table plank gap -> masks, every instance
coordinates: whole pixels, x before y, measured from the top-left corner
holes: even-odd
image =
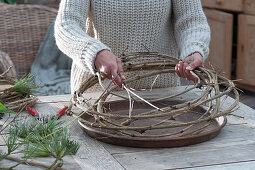
[[[240,125],[231,125],[224,127],[219,135],[213,139],[209,140],[209,141],[194,145],[191,145],[186,147],[174,148],[170,148],[173,149],[181,150],[181,148],[185,148],[190,147],[188,148],[196,149],[210,147],[216,147],[222,144],[224,145],[233,142],[239,142],[245,140],[255,140],[255,129],[251,127],[242,124]],[[142,152],[154,150],[159,150],[161,149],[145,148],[140,148],[126,147],[118,146],[102,143],[107,150],[112,154],[135,153],[133,152]]]
[[[224,163],[209,165],[199,166],[191,167],[187,167],[181,168],[181,169],[198,170],[210,170],[214,169],[215,170],[219,170],[224,169],[224,170],[232,168],[238,169],[253,170],[255,167],[255,160],[250,160],[246,161],[242,161],[236,162]],[[180,168],[174,168],[176,169],[180,169]]]
[[[227,146],[225,145],[216,147],[202,148],[197,148],[197,150],[193,148],[185,147],[177,149],[164,149],[152,151],[134,153],[126,154],[119,154],[113,156],[127,169],[166,169],[181,168],[198,166],[211,165],[223,163],[227,163],[243,161],[249,161],[255,157],[255,151],[254,144],[255,146],[255,141],[245,141],[233,144]]]

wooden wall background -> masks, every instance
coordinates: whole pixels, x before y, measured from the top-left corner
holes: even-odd
[[[212,38],[210,46],[210,55],[206,63],[206,67],[213,67],[216,71],[230,79],[238,80],[237,83],[238,87],[248,90],[255,91],[255,0],[201,0],[204,8],[205,13],[208,19],[209,24],[211,28],[211,36]]]

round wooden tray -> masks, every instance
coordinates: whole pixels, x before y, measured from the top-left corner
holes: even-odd
[[[89,136],[98,140],[104,142],[117,145],[135,147],[157,148],[158,147],[174,147],[190,145],[200,143],[211,139],[218,135],[223,127],[226,125],[227,120],[225,116],[222,116],[211,121],[210,125],[205,128],[201,133],[197,134],[182,136],[182,137],[175,135],[171,136],[159,137],[138,137],[124,136],[117,133],[116,131],[91,127],[86,125],[79,121],[79,123],[83,129]],[[105,111],[117,114],[128,115],[129,106],[129,102],[125,101],[115,101],[113,102],[107,103],[103,106],[108,110]],[[176,121],[186,122],[198,119],[205,111],[206,107],[197,107],[190,112],[180,116],[176,118]],[[176,127],[178,128],[159,129],[146,131],[144,134],[154,135],[170,133],[179,131],[185,127]],[[149,106],[144,104],[139,103],[135,103],[133,108],[132,115],[134,115],[148,111],[153,109]],[[152,124],[154,120],[138,120],[133,123],[133,126],[146,125]],[[181,101],[164,101],[159,103],[152,103],[160,107],[167,105],[171,105],[179,103]],[[92,116],[85,114],[82,118],[92,123],[96,121]],[[191,132],[194,128],[203,127],[208,122],[203,122],[192,126],[194,127],[189,129]],[[130,130],[126,132],[137,134],[138,132]],[[116,124],[121,122],[124,120],[116,120]]]

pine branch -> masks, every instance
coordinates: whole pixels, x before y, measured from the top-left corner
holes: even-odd
[[[27,95],[32,93],[34,89],[38,88],[35,84],[33,75],[31,74],[29,74],[20,80],[15,84],[14,85],[10,90],[10,91],[15,92],[22,93],[20,94]]]
[[[8,136],[5,143],[8,149],[8,153],[3,153],[2,159],[8,159],[12,158],[15,162],[16,161],[20,163],[8,168],[13,168],[21,164],[29,164],[37,166],[41,166],[41,164],[36,163],[33,161],[27,161],[27,159],[37,157],[41,157],[52,156],[56,158],[55,162],[51,165],[43,168],[54,169],[63,165],[62,159],[67,155],[74,155],[78,150],[80,146],[77,142],[70,139],[70,133],[66,128],[62,129],[64,121],[60,121],[56,119],[48,119],[44,118],[39,121],[32,120],[18,121],[15,122],[10,126]],[[24,153],[23,159],[16,158],[10,157],[10,154],[17,150],[21,145],[25,147],[18,153]],[[52,133],[54,135],[48,135]],[[21,137],[22,139],[18,138]]]

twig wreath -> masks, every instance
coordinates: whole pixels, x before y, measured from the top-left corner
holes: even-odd
[[[19,112],[23,111],[26,107],[27,106],[31,106],[35,105],[38,99],[36,96],[31,95],[31,94],[35,88],[37,88],[34,83],[34,79],[32,75],[30,74],[27,75],[10,87],[3,90],[0,90],[0,102],[4,104],[7,109],[13,110]],[[9,69],[0,75],[0,81],[2,77],[2,76],[8,72],[9,70]]]
[[[116,92],[117,86],[113,86],[111,82],[107,87],[102,87],[104,90],[97,100],[91,104],[82,96],[90,88],[96,84],[102,85],[100,76],[92,76],[81,84],[80,88],[76,91],[72,97],[70,108],[74,105],[83,110],[83,112],[78,116],[71,114],[77,119],[85,125],[90,127],[103,129],[108,131],[112,131],[118,135],[134,137],[162,137],[177,136],[177,137],[197,134],[202,133],[205,128],[216,118],[229,114],[238,108],[239,98],[239,94],[233,82],[225,77],[218,75],[215,71],[200,67],[191,72],[198,78],[198,82],[193,86],[189,86],[184,90],[173,95],[160,98],[156,98],[152,100],[148,100],[144,99],[135,93],[135,91],[127,87],[128,83],[136,81],[146,77],[149,77],[166,73],[175,73],[175,66],[179,61],[178,59],[162,54],[155,52],[139,52],[121,56],[124,72],[147,70],[147,72],[128,78],[123,85],[124,89],[127,93],[123,95]],[[105,108],[106,104],[109,103],[106,99],[112,95],[121,98],[129,104],[129,111],[125,114],[112,113],[110,109]],[[198,96],[191,100],[171,105],[169,104],[158,107],[155,103],[170,99],[182,95],[183,95],[196,88],[201,88],[201,95]],[[196,120],[178,121],[178,117],[189,114],[189,112],[194,112],[195,108],[206,105],[207,106],[203,113],[200,113]],[[132,114],[134,103],[141,103],[145,105],[150,105],[153,109],[136,114]],[[234,99],[233,103],[224,108],[221,107],[224,101],[231,92],[234,94]],[[158,130],[161,129],[175,129],[169,133],[168,131],[158,134],[144,133],[148,131]],[[85,113],[93,117],[95,121],[93,122],[87,120],[82,117]],[[137,121],[151,122],[143,124],[135,123]],[[195,126],[198,124],[204,122],[203,126]],[[226,87],[222,90],[221,90],[220,86]],[[142,60],[146,58],[149,60]]]

